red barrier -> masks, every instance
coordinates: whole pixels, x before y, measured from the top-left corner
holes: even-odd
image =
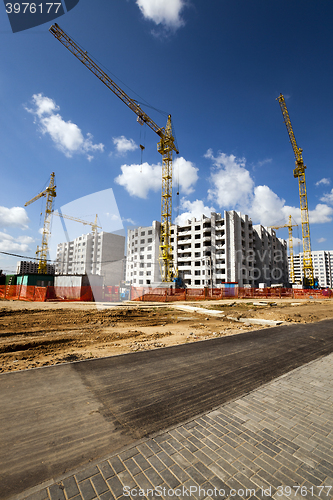
[[[247,299],[264,299],[266,300],[280,298],[301,299],[324,299],[333,297],[333,291],[329,289],[321,290],[292,289],[288,288],[266,288],[260,289],[236,287],[226,288],[189,288],[185,289],[163,288],[131,287],[131,301],[160,302],[191,301],[230,299],[234,298]],[[22,285],[0,285],[0,299],[32,301],[66,301],[70,302],[74,301],[95,302],[105,301],[106,302],[119,302],[119,287],[92,287],[88,286],[76,287],[42,287]]]

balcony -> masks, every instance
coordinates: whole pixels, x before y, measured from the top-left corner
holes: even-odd
[[[191,259],[191,253],[185,253],[181,255],[178,254],[178,260],[185,259]]]

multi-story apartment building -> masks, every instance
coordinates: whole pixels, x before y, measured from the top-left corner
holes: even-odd
[[[30,274],[37,274],[38,272],[39,263],[38,262],[26,261],[18,261],[17,264],[16,273],[17,275]],[[50,275],[54,275],[55,273],[55,266],[50,264],[47,264],[47,268],[45,273],[43,274]]]
[[[254,275],[256,286],[260,283],[264,283],[268,286],[276,284],[282,284],[287,285],[289,282],[287,246],[287,241],[277,238],[275,231],[271,228],[267,228],[260,225],[255,225],[253,228],[253,244],[255,251],[255,266]]]
[[[175,266],[188,287],[200,287],[209,286],[220,287],[227,282],[238,282],[239,286],[258,286],[260,282],[268,285],[288,282],[288,271],[286,242],[277,238],[274,230],[257,226],[253,227],[251,221],[248,216],[234,211],[226,211],[223,218],[220,213],[211,213],[210,217],[203,216],[198,220],[193,218],[181,226],[173,225],[171,229],[171,241]],[[160,282],[160,277],[158,257],[159,253],[159,236],[160,226],[159,222],[154,222],[152,227],[140,228],[128,231],[126,280],[137,286],[154,284]]]
[[[56,274],[71,275],[82,275],[86,274],[99,275],[104,275],[104,285],[118,285],[123,280],[125,256],[125,237],[120,235],[104,232],[99,233],[94,233],[84,234],[72,241],[65,243],[61,243],[57,245],[57,252],[55,268]]]
[[[151,285],[160,281],[159,252],[160,222],[154,221],[151,227],[138,227],[134,229],[128,230],[127,243],[126,270],[126,280],[135,286]]]
[[[326,287],[333,288],[333,251],[311,251],[314,273],[314,277],[318,279],[319,286],[324,288]],[[302,284],[304,275],[303,272],[303,252],[299,252],[301,253],[294,255],[294,264],[295,282]],[[290,257],[289,259],[289,268],[290,266]]]

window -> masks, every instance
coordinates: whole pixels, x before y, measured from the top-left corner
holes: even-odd
[[[152,281],[147,279],[146,282],[146,284],[150,284],[151,282]]]
[[[195,257],[200,257],[201,256],[201,252],[195,252]]]
[[[144,268],[144,263],[140,263],[140,268]]]
[[[195,266],[200,266],[201,264],[200,260],[199,262],[198,260],[196,263],[195,261]]]
[[[134,252],[137,252],[139,250],[136,248],[134,248]]]
[[[147,276],[150,276],[151,275],[151,271],[147,271]]]
[[[151,267],[151,263],[147,263],[147,267]]]
[[[194,284],[196,285],[200,285],[200,280],[195,280]]]
[[[143,252],[144,251],[144,247],[140,247],[140,252]]]
[[[195,246],[195,248],[200,248],[201,244],[200,246],[200,243],[196,243]]]
[[[143,280],[139,280],[139,284],[143,284]]]
[[[152,257],[152,255],[150,254],[146,256],[148,257],[146,258],[151,259]]]
[[[139,274],[139,276],[143,276],[144,272],[142,271],[140,271]]]
[[[144,258],[144,256],[142,255],[140,255],[140,260],[143,260]]]
[[[144,236],[145,234],[144,230],[142,233],[141,231],[141,236]]]
[[[195,239],[200,239],[200,236],[202,235],[198,234],[196,236],[195,234]]]
[[[196,270],[195,273],[195,275],[200,275],[200,270]]]
[[[196,230],[200,230],[200,224],[199,226],[195,226],[195,230],[198,231]]]
[[[152,238],[148,238],[147,242],[150,243],[152,243]]]
[[[140,244],[144,244],[145,242],[144,238],[143,240],[142,238],[140,241]]]
[[[152,230],[148,230],[148,235],[151,235],[152,234]]]
[[[150,245],[147,249],[148,251],[152,251],[152,247]]]

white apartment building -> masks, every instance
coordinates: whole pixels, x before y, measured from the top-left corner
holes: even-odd
[[[324,288],[326,287],[333,288],[333,251],[319,251],[311,251],[314,273],[314,277],[318,279],[319,286]],[[301,253],[294,255],[294,263],[295,283],[302,283],[304,275],[303,272],[303,252],[299,252]],[[288,258],[289,262],[289,268],[290,266],[290,258]]]
[[[264,283],[268,286],[275,283],[288,283],[287,245],[285,241],[277,238],[274,230],[257,226],[253,227],[251,221],[248,216],[234,211],[224,211],[224,218],[218,213],[211,213],[210,217],[203,216],[198,220],[194,217],[181,226],[173,225],[171,229],[171,241],[175,266],[188,287],[202,287],[206,286],[221,287],[227,282],[236,282],[241,286],[247,285],[257,287],[260,283]],[[160,281],[159,254],[159,238],[160,224],[155,221],[152,227],[139,228],[128,231],[127,252],[126,280],[130,282],[135,286],[149,285]]]
[[[38,274],[38,270],[39,264],[38,262],[28,261],[18,261],[17,264],[16,273],[17,275],[30,274]],[[47,264],[47,268],[45,273],[42,274],[49,275],[54,275],[55,273],[55,266],[50,264]]]
[[[124,254],[125,246],[125,236],[105,232],[95,233],[84,234],[72,241],[58,244],[55,268],[56,274],[69,275],[100,275],[104,276],[104,285],[118,285],[123,279],[125,260]]]
[[[148,286],[161,280],[160,276],[159,257],[160,223],[154,220],[152,227],[139,227],[134,229],[128,230],[127,243],[126,270],[126,280],[135,286]]]

